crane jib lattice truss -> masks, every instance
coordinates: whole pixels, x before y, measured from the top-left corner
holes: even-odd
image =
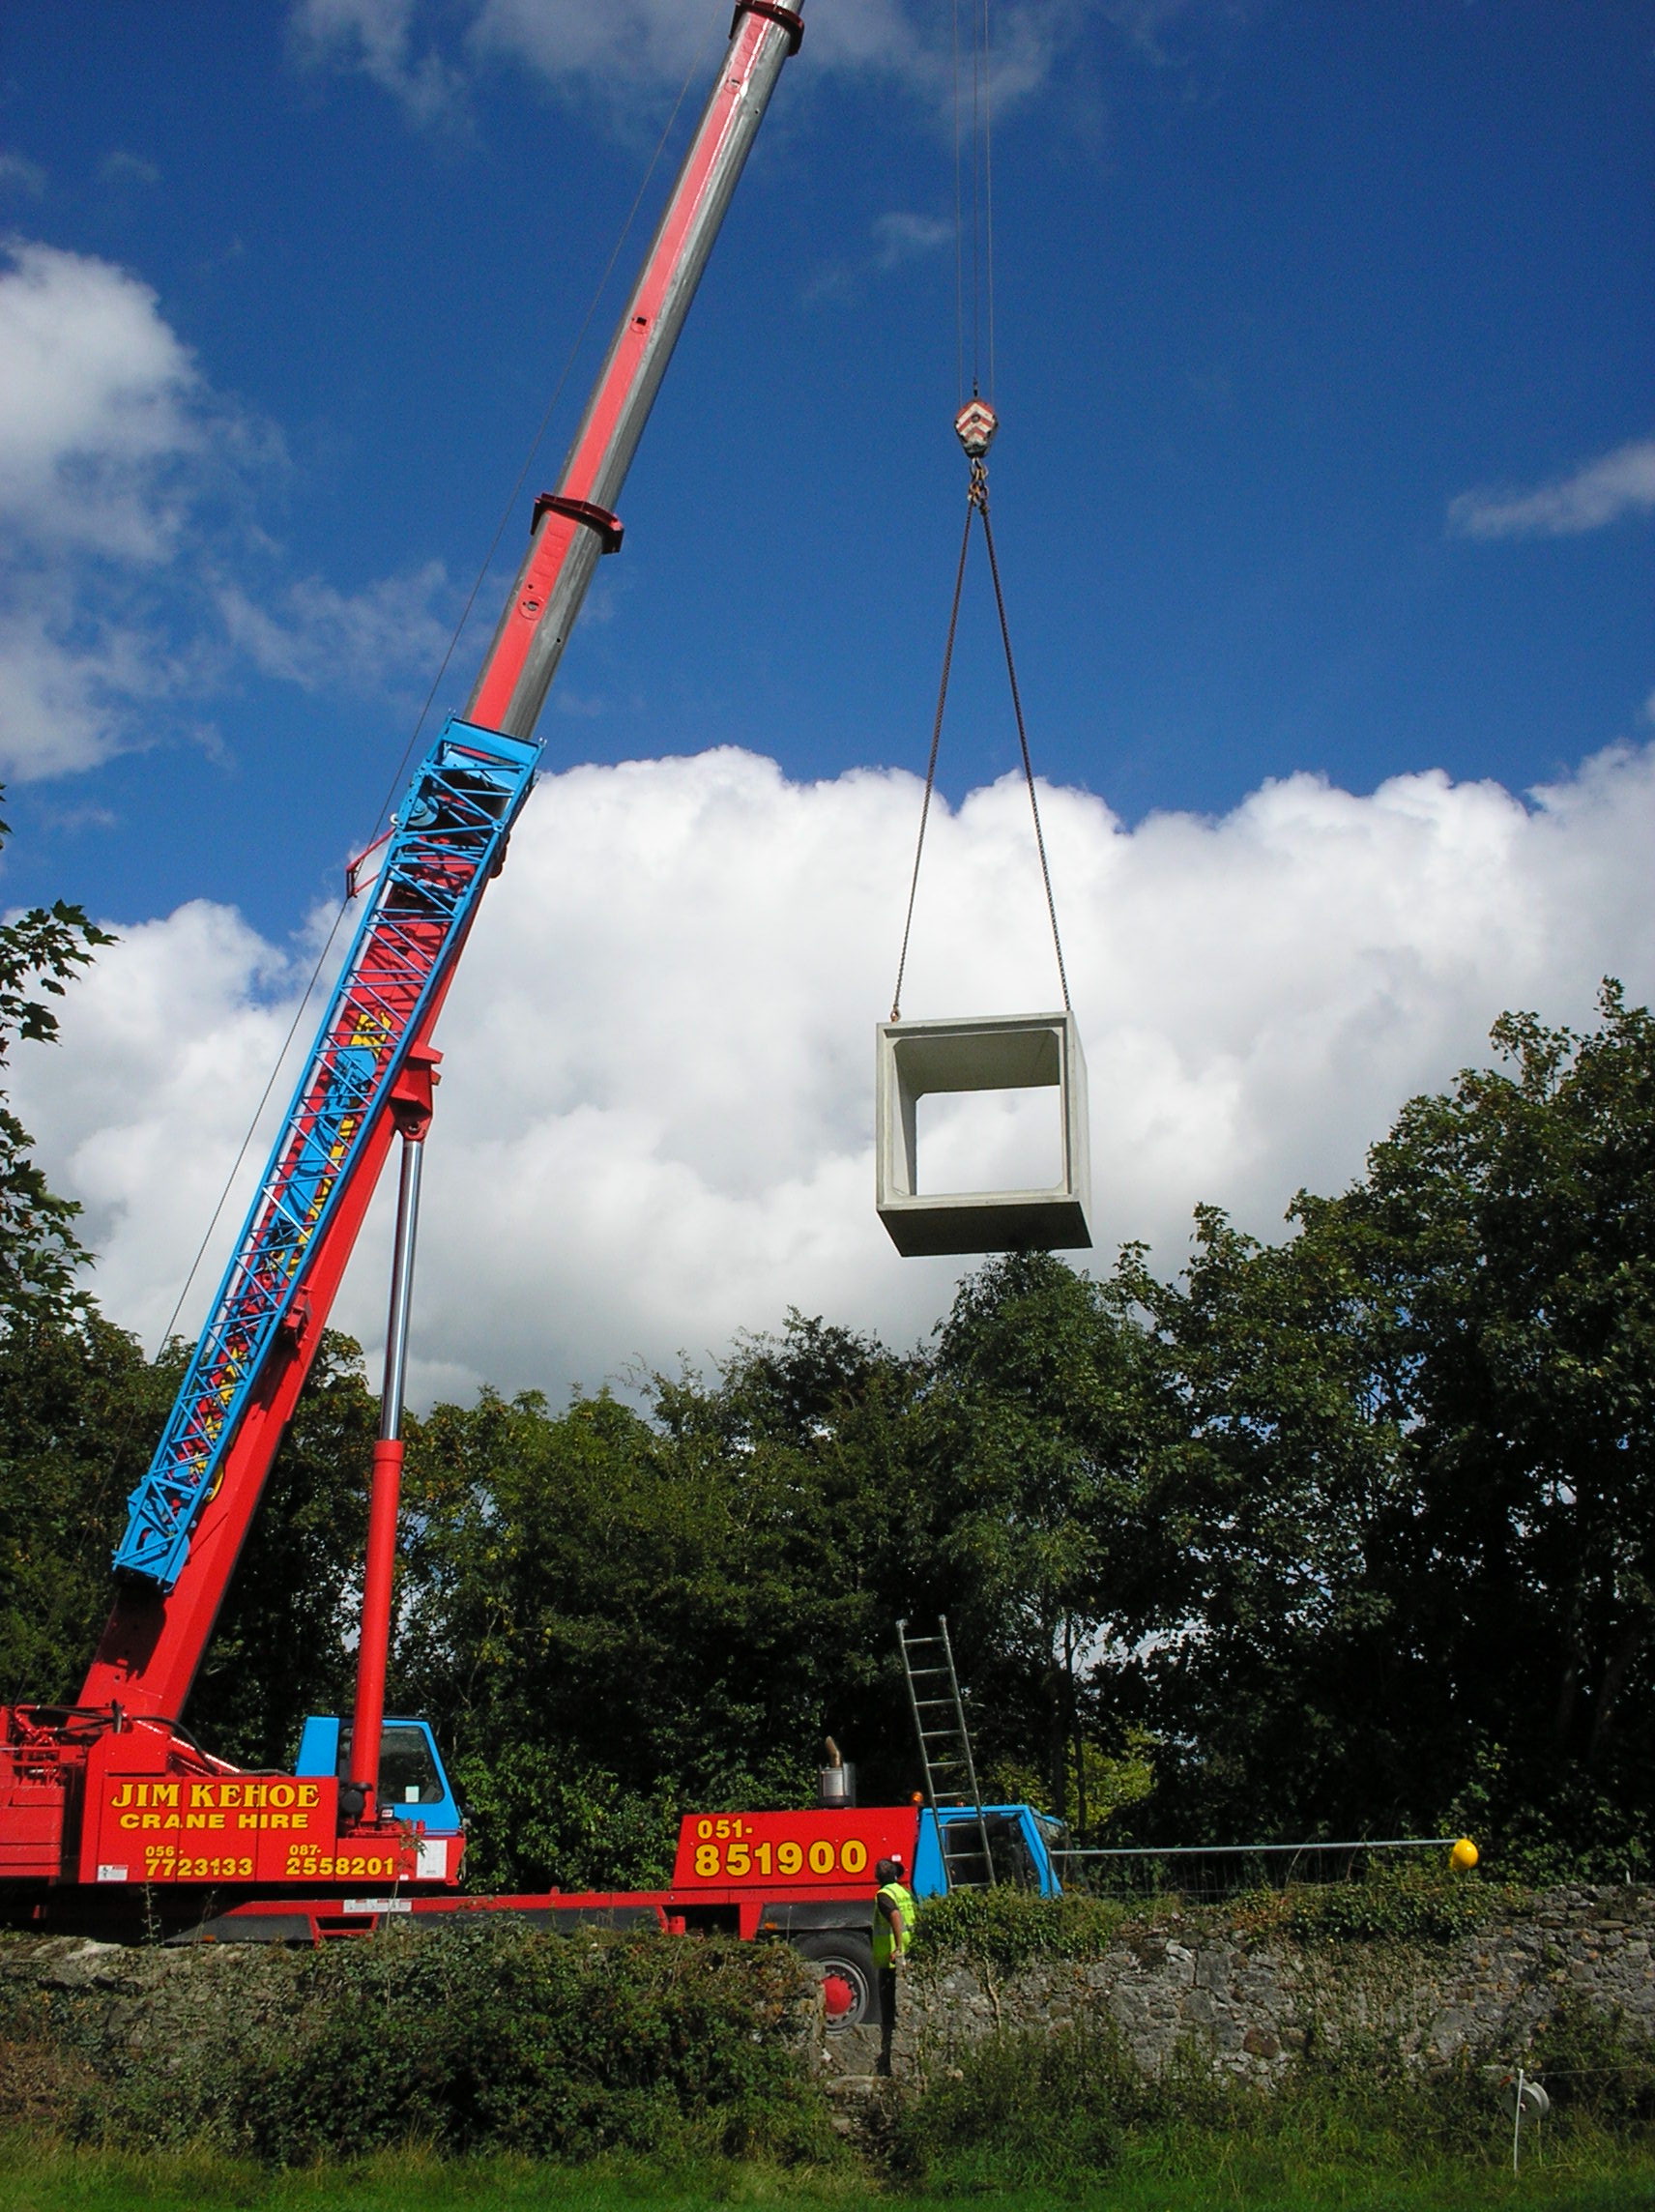
[[[305,1260],[328,1227],[363,1154],[366,1139],[441,994],[487,881],[497,871],[513,823],[534,783],[539,746],[453,719],[429,750],[414,778],[321,1028],[274,1146],[264,1177],[151,1466],[131,1496],[129,1525],[114,1558],[117,1569],[169,1592],[185,1567],[192,1529],[279,1331],[305,1324],[301,1303]]]

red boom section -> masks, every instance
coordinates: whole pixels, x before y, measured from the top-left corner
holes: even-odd
[[[605,513],[615,503],[720,223],[782,63],[798,44],[801,22],[796,9],[738,7],[731,52],[714,87],[559,480],[558,501]],[[529,736],[597,558],[599,539],[592,525],[552,509],[544,511],[466,711],[469,719],[518,737]]]

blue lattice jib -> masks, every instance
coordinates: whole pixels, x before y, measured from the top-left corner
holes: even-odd
[[[194,1523],[212,1489],[284,1317],[302,1291],[339,1203],[465,933],[486,884],[501,864],[508,832],[532,785],[538,747],[452,720],[420,766],[393,827],[381,868],[237,1246],[152,1463],[131,1497],[129,1526],[115,1555],[116,1568],[170,1590],[184,1567]]]

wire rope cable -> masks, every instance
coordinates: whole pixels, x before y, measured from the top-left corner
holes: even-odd
[[[990,0],[969,0],[969,64],[963,57],[960,0],[951,0],[951,33],[954,162],[955,280],[957,380],[962,401],[970,395],[993,398],[996,377],[995,254],[993,190],[993,89]],[[966,119],[968,66],[970,123]],[[966,365],[969,349],[971,373],[968,385]],[[968,287],[967,229],[970,237]]]
[[[1002,588],[989,512],[985,479],[980,509],[1018,736],[1065,1013],[1073,1012],[1057,915],[1051,874],[1039,810],[1035,780],[1016,671]]]
[[[925,785],[890,1016],[892,1023],[900,1021],[900,1004],[929,811],[933,792],[970,542],[973,509],[968,505],[958,560],[926,773]]]
[[[987,395],[992,405],[996,385],[995,241],[993,188],[993,82],[989,11],[991,0],[981,0],[982,18],[981,39],[983,67],[982,110],[984,290],[986,316]]]
[[[1072,1013],[1072,1003],[1019,682],[1017,676],[1006,605],[989,510],[987,473],[979,456],[973,459],[965,525],[956,570],[894,990],[890,1021],[901,1021],[900,1006],[929,814],[935,788],[940,745],[953,661],[973,515],[981,519],[1014,717],[1064,1011]]]
[[[952,0],[952,91],[953,97],[955,278],[957,390],[961,404],[967,398],[965,361],[965,258],[964,254],[963,116],[961,70],[960,0]]]
[[[953,0],[951,15],[953,45],[956,349],[962,404],[954,424],[971,463],[967,509],[955,577],[892,1002],[890,1021],[898,1023],[920,870],[936,780],[940,744],[955,651],[973,516],[980,517],[1064,1012],[1072,1013],[1072,1003],[1004,592],[991,520],[985,456],[999,424],[992,404],[995,377],[995,335],[991,31],[990,0],[969,0],[971,47],[970,201],[971,244],[971,397],[965,400],[966,323],[965,72],[962,60],[961,0]],[[985,366],[988,386],[986,403],[981,387]]]

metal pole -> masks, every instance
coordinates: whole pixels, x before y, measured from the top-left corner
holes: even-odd
[[[467,720],[529,741],[552,679],[607,539],[596,517],[611,514],[706,264],[781,70],[802,30],[798,0],[752,6],[741,0],[717,78],[566,460],[556,497],[593,509],[584,521],[553,509],[543,510],[466,711]]]
[[[409,1322],[424,1130],[404,1130],[403,1135],[379,1437],[382,1442],[400,1442],[404,1402]]]
[[[410,1312],[424,1137],[429,1124],[431,1071],[428,1062],[409,1067],[411,1096],[392,1101],[402,1141],[379,1433],[373,1458],[356,1695],[348,1781],[363,1792],[363,1819],[377,1818],[380,1755],[392,1614],[403,1448],[402,1428]]]
[[[1217,1846],[1080,1848],[1054,1851],[1053,1856],[1083,1857],[1255,1855],[1268,1853],[1306,1853],[1311,1851],[1424,1848],[1451,1846],[1460,1839],[1441,1837],[1433,1839],[1364,1839],[1353,1841],[1310,1841],[1297,1843]]]

